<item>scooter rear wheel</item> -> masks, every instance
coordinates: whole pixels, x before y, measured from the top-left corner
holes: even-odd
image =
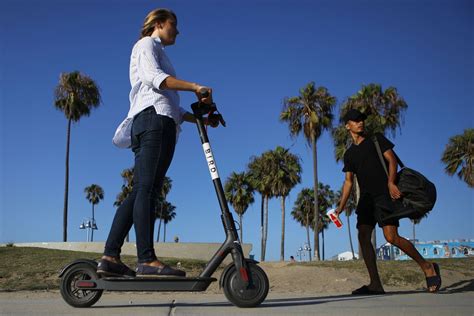
[[[72,266],[66,271],[61,279],[60,286],[60,291],[63,298],[68,304],[74,307],[90,307],[98,301],[102,295],[103,290],[89,290],[79,289],[75,286],[77,281],[92,280],[97,280],[98,276],[95,269],[91,265],[84,263],[80,263]]]
[[[259,266],[254,263],[249,262],[247,263],[251,274],[251,283],[246,287],[242,287],[239,274],[233,264],[224,277],[223,282],[223,289],[225,295],[230,302],[239,307],[255,307],[261,304],[265,299],[269,290],[269,281],[266,274]]]

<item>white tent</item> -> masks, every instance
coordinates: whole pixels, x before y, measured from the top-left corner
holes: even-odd
[[[345,251],[347,252],[343,252],[332,257],[331,260],[344,261],[352,260],[353,259],[351,251]],[[356,253],[354,253],[355,258],[358,259],[359,257],[360,256]]]

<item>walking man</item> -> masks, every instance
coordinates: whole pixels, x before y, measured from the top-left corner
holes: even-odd
[[[355,109],[350,109],[344,117],[345,126],[352,138],[353,143],[344,155],[344,167],[345,177],[340,204],[336,211],[337,216],[343,211],[352,190],[354,175],[356,175],[360,190],[360,198],[356,209],[358,236],[364,261],[370,277],[370,283],[352,291],[353,295],[385,294],[377,269],[375,252],[371,242],[371,236],[378,218],[377,213],[382,208],[393,208],[395,200],[401,198],[401,194],[396,184],[397,160],[392,150],[394,145],[380,133],[375,135],[379,144],[388,168],[388,177],[385,172],[378,156],[374,142],[364,134],[364,122],[366,115]],[[400,249],[418,263],[425,275],[429,292],[437,292],[441,285],[441,278],[438,264],[426,261],[415,248],[412,243],[398,234],[398,219],[385,222],[378,221],[378,225],[383,229],[384,236],[387,241]]]

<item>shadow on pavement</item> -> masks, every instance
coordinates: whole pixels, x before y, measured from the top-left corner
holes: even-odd
[[[366,299],[368,298],[380,296],[381,295],[359,296],[355,296],[348,294],[343,295],[312,297],[295,297],[275,299],[266,299],[258,308],[286,307],[297,306],[314,305],[332,302]],[[233,304],[227,301],[211,302],[192,302],[188,303],[184,302],[179,302],[171,301],[173,302],[165,303],[151,304],[113,305],[93,306],[90,308],[122,308],[133,307],[131,308],[140,307],[167,307],[171,308],[180,307],[194,307],[198,306],[203,307],[224,307],[228,306],[232,308]],[[225,300],[224,295],[221,299]]]
[[[455,283],[445,287],[441,289],[440,294],[452,294],[456,293],[473,292],[474,290],[474,279],[470,279],[472,280],[466,280]]]
[[[421,289],[419,290],[412,290],[396,291],[392,291],[386,292],[385,296],[386,295],[396,295],[413,294],[419,294],[426,293],[426,291],[425,289]]]
[[[329,296],[317,297],[305,297],[299,298],[277,299],[269,299],[264,302],[259,308],[272,307],[280,307],[278,306],[284,307],[297,306],[314,305],[326,303],[331,302],[345,301],[365,299],[368,297],[366,296],[356,296],[348,294],[342,295]],[[375,297],[374,295],[369,297]]]
[[[158,308],[158,307],[165,308],[169,308],[173,306],[173,302],[170,302],[166,303],[162,303],[142,304],[133,304],[113,305],[101,305],[97,306],[95,305],[87,308],[94,309],[113,308],[122,308],[120,309],[129,308],[143,307]]]
[[[470,292],[474,292],[474,279],[470,279],[472,280],[465,280],[457,282],[447,286],[443,287],[440,288],[439,292],[432,294],[450,294]],[[395,291],[387,292],[387,295],[394,294],[409,294],[424,293],[431,294],[427,291],[426,287],[425,289],[406,291]]]
[[[356,300],[366,299],[376,297],[381,297],[391,295],[418,294],[424,294],[429,293],[425,290],[408,290],[406,291],[390,291],[383,295],[359,295],[357,296],[348,294],[328,296],[300,297],[295,297],[272,299],[265,300],[258,308],[285,307],[297,306],[314,305],[332,302]],[[189,303],[183,302],[177,302],[173,301],[164,303],[142,304],[105,305],[99,306],[93,306],[90,308],[104,308],[151,307],[160,307],[165,308],[202,306],[217,307],[234,306],[230,302],[226,301],[224,296],[222,296],[223,301],[215,302],[193,302]],[[437,294],[450,294],[468,292],[474,291],[474,279],[456,282],[455,283],[441,289]]]

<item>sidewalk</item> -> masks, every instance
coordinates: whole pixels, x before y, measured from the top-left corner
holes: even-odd
[[[244,309],[238,308],[230,304],[222,294],[188,293],[105,293],[96,305],[86,309],[72,308],[63,301],[58,291],[51,292],[20,292],[0,293],[0,315],[7,315],[123,315],[270,315],[382,315],[386,316],[413,315],[474,315],[474,292],[470,291],[450,292],[446,291],[435,294],[414,291],[392,292],[382,296],[353,296],[346,294],[340,294],[328,296],[327,294],[301,295],[292,294],[288,296],[281,293],[270,293],[265,302],[259,308]]]

